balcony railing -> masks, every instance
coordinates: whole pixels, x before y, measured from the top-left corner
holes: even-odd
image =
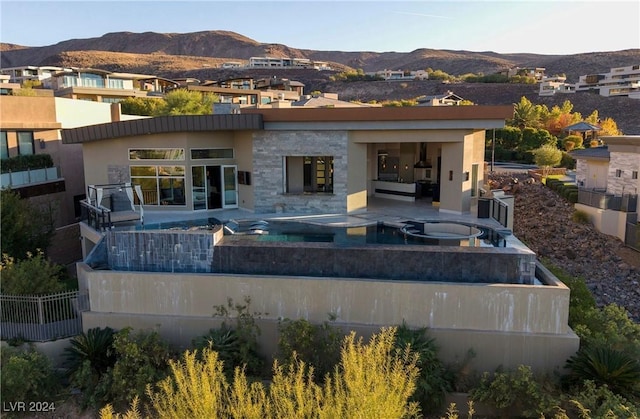
[[[12,188],[12,189],[39,183],[53,181],[61,179],[58,167],[49,167],[51,168],[33,169],[24,171],[4,173],[0,175],[1,179],[0,184],[2,189],[7,188]]]
[[[606,191],[594,189],[586,189],[580,188],[578,192],[578,203],[592,207],[607,210],[612,210],[626,212],[636,212],[638,203],[638,194],[624,194],[618,195],[606,193]]]

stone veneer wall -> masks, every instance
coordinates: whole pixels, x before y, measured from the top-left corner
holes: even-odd
[[[630,153],[610,152],[610,159],[607,183],[607,192],[615,195],[630,194],[639,194],[638,187],[640,183],[639,179],[632,179],[632,171],[640,171],[640,154]],[[622,170],[621,177],[616,177],[616,170]]]
[[[370,245],[365,247],[347,247],[326,243],[305,243],[303,247],[298,243],[283,242],[279,243],[254,242],[247,240],[217,245],[214,257],[215,272],[226,274],[298,276],[322,277],[360,278],[460,283],[534,284],[535,280],[536,257],[534,252],[508,248],[471,248],[463,247]]]
[[[107,259],[107,265],[110,269],[120,271],[173,272],[208,273],[213,272],[213,261],[214,245],[223,233],[221,228],[216,230],[196,231],[111,231],[105,236]]]
[[[347,213],[347,172],[348,156],[347,152],[348,136],[347,131],[265,131],[254,134],[253,141],[253,168],[254,176],[253,185],[255,200],[255,213],[291,212],[310,213]],[[284,181],[283,158],[287,156],[333,156],[334,162],[333,194],[326,193],[314,194],[285,194],[283,187]]]

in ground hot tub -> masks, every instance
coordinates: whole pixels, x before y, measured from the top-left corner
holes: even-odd
[[[412,236],[446,240],[447,239],[457,240],[477,238],[483,234],[482,230],[472,225],[468,225],[460,223],[444,222],[410,222],[402,227],[401,230],[405,233]]]

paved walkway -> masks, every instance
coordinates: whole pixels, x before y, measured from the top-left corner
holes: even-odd
[[[278,219],[291,219],[304,220],[313,223],[337,226],[361,226],[379,222],[384,222],[390,224],[399,224],[407,220],[424,220],[457,221],[478,224],[496,228],[502,227],[498,222],[490,218],[479,219],[475,214],[453,214],[439,211],[438,207],[432,205],[429,199],[418,200],[414,202],[407,202],[372,197],[368,198],[368,209],[351,214],[331,214],[315,215],[296,213],[277,213],[257,214],[251,211],[242,209],[232,209],[201,211],[164,211],[145,210],[145,225],[150,225],[175,221],[181,221],[205,219],[213,217],[223,222],[233,219],[237,220]]]

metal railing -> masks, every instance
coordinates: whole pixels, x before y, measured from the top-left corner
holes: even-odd
[[[81,312],[89,310],[89,299],[87,294],[76,291],[71,291],[42,296],[26,296],[0,295],[0,332],[2,340],[17,339],[28,341],[44,342],[77,335],[82,332],[82,323]]]
[[[48,182],[61,179],[58,167],[49,167],[51,168],[32,169],[24,171],[3,173],[0,176],[0,188],[14,188],[44,182]]]
[[[578,203],[592,207],[601,209],[628,212],[634,212],[637,210],[638,200],[638,194],[628,194],[614,195],[602,190],[578,188]]]
[[[92,228],[97,231],[103,231],[111,229],[113,227],[113,223],[111,219],[111,210],[105,207],[92,205],[88,200],[81,200],[80,202],[82,213],[82,220],[86,222]]]

